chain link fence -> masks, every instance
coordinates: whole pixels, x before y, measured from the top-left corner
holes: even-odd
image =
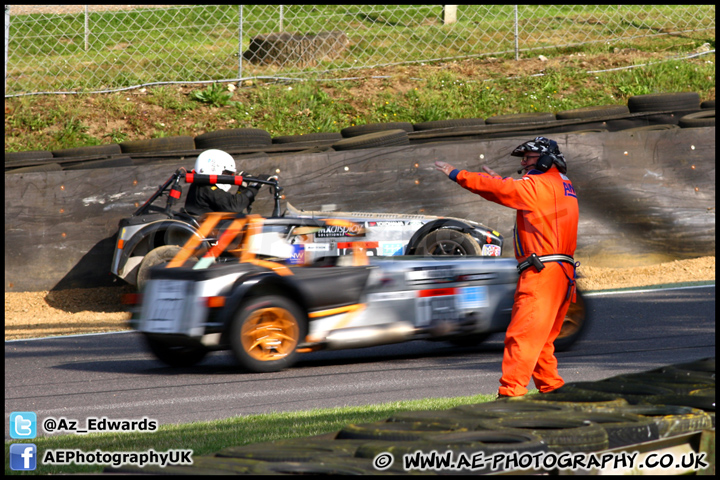
[[[457,6],[421,5],[12,5],[6,7],[6,65],[5,96],[45,93],[94,93],[164,83],[194,83],[242,80],[252,78],[308,78],[321,76],[368,75],[367,69],[383,66],[493,55],[519,55],[523,53],[602,42],[620,42],[642,37],[709,31],[714,39],[715,5],[463,5]]]

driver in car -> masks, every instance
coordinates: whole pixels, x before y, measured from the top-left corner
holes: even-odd
[[[257,183],[250,182],[245,186],[239,186],[236,193],[230,193],[231,184],[205,185],[190,184],[184,208],[191,215],[200,215],[210,212],[236,212],[240,213],[247,209],[248,214],[261,185]],[[231,155],[221,150],[211,149],[203,152],[198,156],[193,169],[193,173],[212,175],[235,175],[237,171],[235,161]],[[267,180],[271,177],[267,175],[260,175],[256,178]]]

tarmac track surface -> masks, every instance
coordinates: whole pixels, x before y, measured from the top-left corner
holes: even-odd
[[[214,352],[196,367],[181,369],[165,367],[146,352],[137,332],[10,342],[5,342],[5,418],[15,411],[35,411],[39,421],[48,417],[74,419],[83,427],[88,417],[107,417],[111,419],[157,419],[160,425],[219,419],[242,415],[377,403],[431,397],[463,396],[497,391],[502,355],[502,335],[495,335],[487,342],[472,348],[457,348],[446,342],[417,341],[363,349],[305,354],[296,367],[272,374],[250,374],[239,371],[230,352]],[[670,364],[715,356],[715,289],[713,285],[697,288],[595,295],[587,299],[593,322],[584,338],[569,351],[557,354],[561,373],[566,381],[596,380],[623,373],[642,371]],[[4,438],[10,439],[7,422]]]

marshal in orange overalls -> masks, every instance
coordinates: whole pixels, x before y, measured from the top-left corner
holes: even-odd
[[[554,349],[554,342],[560,331],[571,300],[574,301],[574,266],[567,263],[547,262],[540,273],[533,266],[523,271],[518,282],[511,319],[506,335],[499,394],[509,396],[525,395],[531,376],[540,392],[547,392],[561,387],[564,383],[558,372]],[[533,253],[539,255],[562,254],[573,256],[576,246],[579,211],[576,195],[570,180],[553,165],[547,172],[532,170],[518,180],[508,177],[503,179],[483,173],[473,173],[463,170],[453,171],[451,177],[460,185],[486,199],[517,210],[514,243],[516,260],[521,263]]]

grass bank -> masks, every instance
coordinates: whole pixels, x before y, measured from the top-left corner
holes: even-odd
[[[339,131],[343,128],[360,124],[397,121],[416,123],[453,118],[485,118],[495,115],[528,112],[556,112],[593,105],[625,104],[630,96],[654,93],[691,91],[699,93],[702,100],[715,99],[715,53],[696,56],[698,52],[714,48],[714,33],[644,39],[610,46],[594,44],[545,52],[546,59],[531,55],[517,61],[510,57],[468,59],[442,63],[399,66],[363,71],[363,78],[344,80],[337,78],[280,83],[261,80],[246,81],[237,88],[233,85],[167,85],[106,94],[25,96],[5,99],[5,151],[50,150],[181,135],[195,136],[210,131],[231,128],[261,128],[275,136]]]
[[[495,395],[476,395],[463,397],[427,399],[386,403],[368,406],[321,409],[299,412],[265,414],[230,418],[225,420],[177,425],[160,425],[157,431],[149,433],[128,433],[69,435],[41,437],[23,443],[33,443],[37,446],[38,458],[42,460],[44,452],[51,449],[75,449],[87,452],[96,451],[113,452],[130,451],[139,452],[153,449],[158,452],[164,452],[170,449],[193,449],[193,456],[210,455],[226,447],[273,441],[281,439],[312,436],[341,430],[343,426],[353,423],[364,423],[385,420],[397,412],[415,410],[440,410],[452,408],[459,405],[481,403],[494,400]],[[104,465],[44,465],[38,460],[38,468],[32,474],[61,474],[102,472]],[[20,441],[5,441],[5,458],[9,459],[9,445]],[[8,461],[5,468],[5,475],[21,473],[10,470]],[[77,419],[81,427],[85,427],[85,419]],[[45,418],[38,418],[39,422]]]

